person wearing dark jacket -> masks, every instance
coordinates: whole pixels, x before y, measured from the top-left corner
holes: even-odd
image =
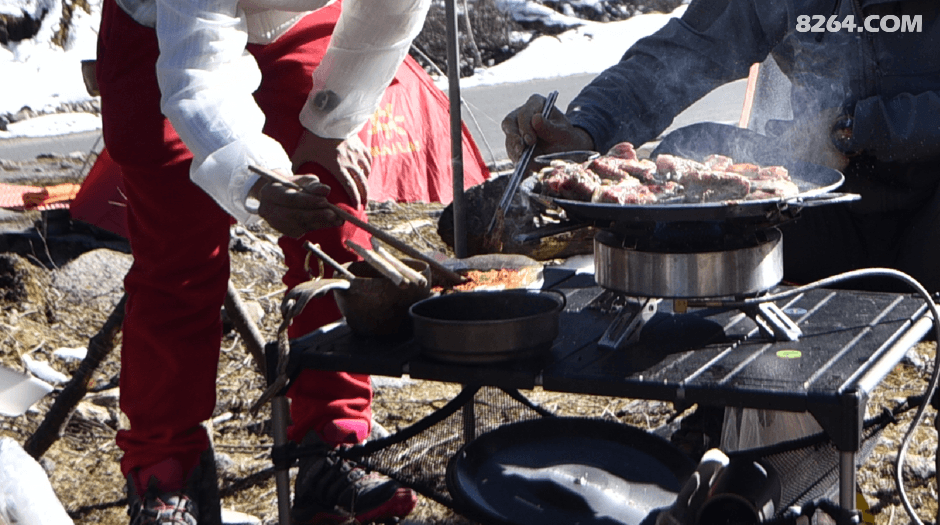
[[[525,146],[536,143],[536,154],[573,150],[605,151],[623,140],[639,145],[655,140],[681,111],[718,86],[747,76],[751,65],[772,58],[791,84],[788,100],[794,118],[768,122],[763,132],[795,158],[840,169],[847,179],[839,191],[861,194],[861,201],[803,209],[798,220],[784,225],[784,279],[804,283],[852,269],[887,266],[910,274],[933,292],[940,291],[940,273],[935,262],[940,256],[940,58],[940,5],[933,1],[837,0],[693,0],[681,17],[670,20],[661,30],[630,47],[619,62],[600,74],[575,97],[564,114],[555,108],[546,120],[539,115],[545,98],[535,95],[503,120],[507,151],[516,160]],[[905,288],[902,283],[854,281],[848,285],[876,289]]]

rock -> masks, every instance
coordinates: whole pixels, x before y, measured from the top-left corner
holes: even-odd
[[[579,254],[593,253],[593,228],[584,228],[522,243],[516,239],[516,235],[530,233],[557,222],[557,217],[534,206],[519,188],[507,211],[502,234],[499,239],[499,247],[487,246],[486,233],[510,176],[498,176],[465,190],[465,201],[468,256],[492,253],[521,254],[540,261],[570,257]],[[438,221],[438,234],[447,245],[453,248],[454,240],[453,203],[445,208]]]
[[[253,320],[256,323],[261,324],[265,315],[264,309],[258,301],[250,300],[244,300],[245,312],[249,319]]]
[[[927,482],[933,479],[936,475],[936,463],[932,457],[916,456],[909,453],[905,459],[904,465],[906,473],[912,477]]]
[[[913,367],[918,370],[926,370],[926,361],[919,355],[915,351],[911,351],[906,354],[902,360],[902,363],[909,365]]]
[[[34,302],[44,302],[47,283],[46,275],[41,271],[39,271],[24,258],[16,254],[8,253],[0,253],[0,303],[7,302],[13,303]]]
[[[86,401],[81,401],[76,406],[72,415],[73,421],[77,418],[79,423],[86,423],[92,426],[104,426],[113,427],[117,424],[111,413],[108,409]]]
[[[372,425],[371,431],[366,441],[372,441],[388,437],[391,435],[391,432],[383,426],[377,422],[373,420]]]
[[[236,463],[230,455],[221,452],[215,451],[214,455],[215,459],[216,467],[220,472],[226,472],[232,470],[236,467]]]
[[[99,392],[86,395],[85,400],[100,407],[111,408],[118,408],[120,399],[119,394],[119,388],[112,388]]]
[[[53,460],[46,456],[44,456],[39,459],[39,463],[43,469],[47,476],[52,476],[55,471],[57,465]]]
[[[36,111],[28,107],[24,107],[16,113],[9,117],[11,123],[19,122],[25,120],[35,117],[39,115]]]
[[[245,317],[249,320],[260,326],[263,324],[263,319],[265,315],[264,309],[259,302],[251,300],[243,300]],[[235,329],[235,324],[227,308],[223,308],[221,312],[223,324],[223,329],[224,333],[228,333]]]
[[[110,311],[119,301],[123,294],[123,280],[131,266],[133,259],[132,255],[101,248],[84,253],[64,266],[53,272],[52,285],[56,290],[63,293],[67,302],[85,306],[96,303],[99,307]]]

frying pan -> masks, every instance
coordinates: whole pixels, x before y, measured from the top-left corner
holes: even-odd
[[[666,153],[700,161],[712,154],[726,155],[738,162],[749,162],[762,165],[781,165],[787,168],[791,178],[800,190],[798,195],[768,199],[697,203],[641,204],[621,204],[596,203],[554,198],[553,202],[565,210],[569,218],[590,221],[636,222],[709,221],[749,217],[770,217],[782,209],[789,207],[797,208],[857,200],[858,195],[831,193],[844,182],[844,176],[838,171],[827,167],[787,158],[786,154],[771,138],[747,129],[705,121],[678,129],[666,136],[652,153],[651,158]]]
[[[487,525],[572,525],[643,525],[654,522],[651,514],[672,504],[683,484],[695,469],[692,461],[667,440],[638,428],[601,419],[552,417],[512,423],[482,435],[462,447],[449,462],[446,478],[448,488],[459,509]]]
[[[471,291],[435,296],[413,304],[409,311],[414,325],[414,338],[426,356],[443,361],[461,364],[486,364],[533,357],[548,351],[558,334],[559,315],[566,305],[565,296],[555,291],[510,289],[497,291]]]

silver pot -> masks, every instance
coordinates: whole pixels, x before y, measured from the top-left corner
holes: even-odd
[[[416,303],[410,308],[415,340],[427,356],[447,362],[473,364],[485,364],[532,357],[549,350],[558,333],[559,315],[567,303],[561,293],[550,291],[512,290],[501,291],[462,292],[432,297]]]

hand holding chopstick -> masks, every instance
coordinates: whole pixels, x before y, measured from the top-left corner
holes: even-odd
[[[264,178],[253,186],[251,194],[258,202],[257,213],[271,226],[288,237],[299,238],[309,231],[340,226],[343,221],[333,210],[326,206],[331,188],[321,182],[314,176],[290,177],[271,172],[278,177],[277,184],[271,184],[271,177]]]
[[[528,169],[529,164],[534,154],[536,144],[534,143],[525,148],[512,173],[509,177],[506,187],[503,192],[487,228],[484,244],[493,251],[499,251],[501,238],[504,230],[506,213],[519,186]],[[553,91],[548,96],[543,106],[541,114],[543,118],[548,118],[553,108],[558,95],[558,91]]]
[[[435,273],[452,283],[461,283],[465,281],[463,277],[444,266],[439,262],[384,231],[369,224],[336,205],[328,202],[327,207],[343,219],[368,232],[374,236],[410,257],[427,262]],[[267,181],[282,184],[290,188],[304,192],[304,188],[276,172],[261,167],[249,166],[250,170]]]

